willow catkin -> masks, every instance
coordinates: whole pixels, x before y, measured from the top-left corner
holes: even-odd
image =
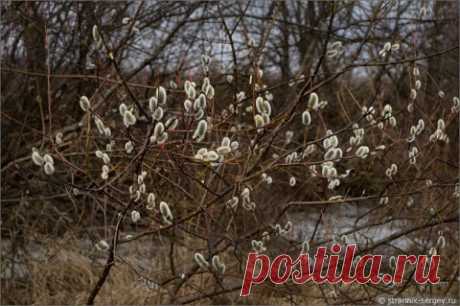
[[[200,142],[205,138],[207,131],[208,125],[206,120],[200,120],[194,132],[192,137],[195,141]]]

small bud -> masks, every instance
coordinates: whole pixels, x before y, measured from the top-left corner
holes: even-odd
[[[110,246],[109,245],[105,240],[103,240],[99,241],[99,242],[95,244],[96,249],[99,251],[101,251],[108,250]]]
[[[131,219],[133,223],[137,223],[141,218],[141,217],[140,213],[136,210],[133,210],[131,213]]]
[[[63,134],[62,132],[58,132],[55,137],[55,141],[57,145],[61,145],[63,142]]]

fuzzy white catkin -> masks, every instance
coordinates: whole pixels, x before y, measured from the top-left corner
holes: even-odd
[[[92,29],[92,32],[93,40],[99,45],[101,41],[101,39],[97,25],[94,25]]]
[[[211,151],[206,152],[203,156],[204,161],[209,161],[213,162],[218,160],[219,159],[219,155],[214,151],[211,150]]]
[[[85,96],[81,96],[80,101],[79,99],[79,104],[82,110],[86,112],[87,111],[90,109],[90,103],[89,99]]]
[[[155,207],[155,194],[153,193],[149,193],[147,197],[147,204],[146,208],[149,210],[153,210]]]
[[[133,223],[137,223],[141,218],[141,217],[140,213],[136,210],[133,210],[131,213],[131,219]]]
[[[155,111],[158,106],[158,99],[155,97],[151,97],[149,100],[149,109],[152,114]]]
[[[102,159],[105,164],[109,164],[110,162],[110,158],[108,154],[107,153],[103,153],[102,158]]]
[[[145,183],[143,183],[139,185],[139,191],[141,194],[145,194],[146,190],[146,186]]]
[[[245,187],[247,188],[244,188],[241,194],[242,198],[248,201],[249,201],[250,196],[250,192],[249,188]]]
[[[205,113],[204,113],[203,109],[199,109],[195,114],[195,120],[201,120],[203,117]]]
[[[125,143],[125,150],[127,154],[131,154],[134,148],[132,141],[129,141]]]
[[[155,138],[156,139],[160,138],[160,136],[164,133],[165,129],[164,125],[162,124],[164,123],[158,122],[155,126],[153,135]]]
[[[100,240],[99,242],[95,244],[96,249],[99,251],[103,251],[109,249],[110,246],[109,245],[105,240]]]
[[[154,120],[159,121],[163,118],[164,112],[163,108],[161,107],[159,107],[153,112],[152,117]]]
[[[54,161],[51,155],[47,154],[46,153],[43,157],[43,158],[46,163],[50,163],[50,164],[54,165]]]
[[[164,87],[160,86],[160,87],[156,89],[156,96],[158,100],[158,101],[161,105],[165,105],[167,100],[167,96],[166,89]]]
[[[257,97],[256,100],[256,108],[258,112],[259,113],[261,114],[266,112],[264,103],[264,99],[261,97]]]
[[[230,145],[230,146],[232,150],[233,151],[234,151],[238,150],[239,146],[239,142],[237,141],[232,141]]]
[[[319,99],[317,94],[315,93],[311,93],[309,97],[308,103],[307,103],[309,108],[316,111],[319,107],[318,101]]]
[[[124,116],[124,113],[128,110],[127,106],[123,103],[122,102],[119,106],[119,112],[121,116]]]
[[[95,154],[97,158],[102,158],[103,156],[103,152],[99,150],[97,150],[96,149]]]
[[[453,97],[453,99],[452,99],[454,107],[458,108],[459,106],[460,108],[460,98],[458,97]]]
[[[163,221],[168,224],[172,224],[173,216],[168,204],[166,202],[162,201],[159,206],[161,215],[162,215]]]
[[[196,111],[200,109],[204,110],[204,108],[205,110],[207,105],[206,98],[206,97],[202,92],[194,102],[193,105],[193,109]]]
[[[160,135],[160,137],[156,140],[157,142],[157,144],[161,145],[165,143],[166,143],[166,140],[167,142],[169,136],[168,133],[164,132],[164,133]]]
[[[123,118],[123,122],[125,126],[127,128],[136,123],[136,118],[131,111],[128,110],[124,113]]]
[[[305,110],[302,114],[302,124],[306,126],[309,126],[311,123],[311,115],[309,111],[307,110]]]
[[[367,157],[369,153],[369,148],[366,146],[362,146],[358,148],[356,152],[356,156],[361,158],[363,159],[367,158]]]
[[[94,121],[98,130],[99,134],[104,135],[105,133],[105,127],[103,122],[100,118],[95,116],[94,119]]]
[[[36,165],[41,166],[43,165],[45,161],[44,160],[42,156],[40,155],[38,151],[34,150],[32,153],[32,157],[31,155],[32,160]]]
[[[382,114],[383,117],[385,118],[389,118],[391,116],[392,112],[392,106],[390,104],[386,104],[383,109]]]
[[[206,90],[206,95],[208,99],[213,99],[215,94],[215,91],[213,86],[211,85],[209,85]]]
[[[226,202],[226,206],[229,208],[234,209],[237,207],[239,200],[239,198],[235,196],[234,196]]]
[[[45,162],[44,166],[44,170],[45,174],[50,175],[54,174],[55,170],[54,165],[52,163],[46,162]]]
[[[220,155],[225,155],[231,152],[232,151],[230,147],[228,146],[221,146],[216,149],[217,153],[222,154]]]
[[[445,123],[443,119],[439,119],[437,122],[437,126],[439,130],[445,130]]]
[[[413,100],[415,100],[417,97],[417,91],[415,89],[411,89],[410,95],[410,99]]]
[[[195,86],[191,85],[188,90],[187,93],[188,98],[191,99],[195,99],[196,95],[196,91]]]
[[[61,145],[63,142],[63,134],[62,132],[58,132],[55,137],[55,141],[57,145]]]
[[[105,127],[104,130],[104,135],[109,138],[111,137],[111,129],[109,127]]]
[[[383,49],[386,51],[390,51],[391,49],[392,44],[390,42],[386,42],[384,45]]]
[[[196,90],[194,86],[193,86],[191,82],[187,81],[186,80],[185,86],[185,90],[188,98],[191,99],[195,99],[196,95]]]
[[[214,255],[212,259],[212,265],[213,267],[218,273],[223,274],[225,273],[226,267],[224,263],[222,263],[219,257],[220,256]]]
[[[184,108],[186,112],[190,112],[192,108],[192,102],[190,100],[186,99],[184,102]]]
[[[165,128],[166,126],[168,130],[173,130],[177,127],[179,122],[177,118],[174,116],[170,118],[168,118],[168,119],[165,123]]]
[[[262,127],[264,124],[264,120],[262,116],[258,114],[254,116],[255,127],[258,128]]]
[[[270,116],[272,112],[271,106],[269,102],[266,100],[264,100],[263,103],[262,109],[264,110],[263,115],[265,115]]]
[[[226,147],[230,146],[231,142],[230,138],[229,137],[225,137],[222,139],[221,146],[228,146]]]
[[[200,142],[205,138],[208,126],[208,124],[206,120],[200,120],[193,134],[192,138],[198,142]]]
[[[205,270],[209,268],[209,264],[201,253],[195,253],[194,256],[194,260],[197,264],[200,267]]]

